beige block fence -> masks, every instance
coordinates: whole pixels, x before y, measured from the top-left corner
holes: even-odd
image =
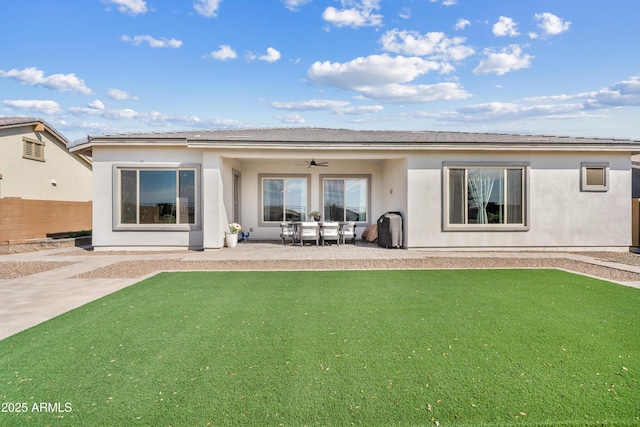
[[[16,243],[28,240],[45,238],[47,234],[73,232],[92,229],[92,202],[80,202],[37,200],[31,200],[14,197],[8,197],[0,199],[0,244]]]

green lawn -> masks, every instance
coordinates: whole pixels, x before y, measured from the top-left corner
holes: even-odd
[[[640,290],[554,270],[451,270],[443,271],[380,271],[165,273],[149,279],[0,342],[0,399],[3,403],[0,425],[183,426],[304,426],[386,426],[483,425],[550,426],[640,426]]]

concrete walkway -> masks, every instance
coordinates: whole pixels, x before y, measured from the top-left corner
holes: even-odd
[[[296,247],[271,243],[244,243],[233,249],[225,249],[197,252],[190,251],[144,252],[91,252],[76,248],[68,248],[0,256],[0,272],[15,269],[15,278],[0,278],[0,340],[73,309],[138,282],[149,275],[142,276],[134,274],[126,278],[78,278],[79,275],[126,261],[135,261],[141,263],[148,261],[271,261],[277,266],[278,261],[307,260],[399,260],[417,260],[440,257],[493,258],[563,258],[640,274],[640,267],[625,265],[578,254],[525,252],[514,253],[506,252],[487,253],[455,252],[427,252],[419,250],[391,250],[358,242],[358,246],[348,245],[325,247]],[[628,286],[640,287],[640,282],[618,282]],[[40,266],[40,272],[31,274],[30,267]]]

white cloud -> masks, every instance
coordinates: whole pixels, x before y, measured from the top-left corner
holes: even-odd
[[[93,101],[89,103],[88,102],[88,107],[100,110],[104,110],[105,108],[105,106],[103,102],[97,99]]]
[[[581,109],[580,104],[570,104],[552,105],[554,104],[529,106],[515,103],[492,102],[488,103],[467,106],[456,110],[468,119],[473,117],[482,121],[504,120],[508,118],[542,117],[551,115],[575,113]]]
[[[326,8],[322,15],[323,19],[337,27],[343,27],[347,26],[355,28],[365,26],[378,26],[382,25],[382,15],[373,13],[381,8],[379,5],[380,0],[341,0],[343,9],[339,10],[331,6]]]
[[[135,96],[130,95],[128,92],[118,89],[114,88],[112,88],[107,91],[107,96],[115,100],[127,100],[131,99],[134,100],[138,100],[139,98]]]
[[[450,38],[441,32],[430,32],[423,35],[415,31],[407,31],[395,29],[386,32],[381,38],[381,42],[384,50],[391,52],[409,55],[428,56],[433,59],[460,61],[476,53],[472,48],[464,45],[466,39],[462,37],[456,37]]]
[[[266,54],[259,57],[257,58],[260,60],[272,63],[278,61],[281,57],[281,56],[280,52],[275,49],[271,47],[269,47]]]
[[[75,74],[57,74],[45,76],[43,71],[34,67],[30,67],[22,70],[13,69],[8,71],[0,70],[0,77],[4,78],[9,77],[32,86],[40,85],[53,90],[62,91],[73,91],[88,95],[93,93],[91,89],[86,86],[83,80],[77,78]]]
[[[133,15],[142,14],[146,13],[148,11],[146,3],[144,0],[102,0],[103,2],[109,4],[115,4],[120,12]]]
[[[280,52],[273,48],[269,47],[266,54],[262,55],[258,55],[252,52],[246,52],[245,58],[247,61],[260,60],[272,63],[278,61],[281,57]]]
[[[305,119],[298,114],[291,114],[289,115],[281,115],[275,116],[276,119],[285,124],[303,124],[306,122]]]
[[[618,82],[611,86],[590,94],[588,101],[585,105],[589,108],[607,108],[623,106],[640,106],[640,76],[635,76],[627,80]]]
[[[209,54],[205,55],[206,58],[210,58],[222,61],[225,61],[231,59],[236,59],[238,56],[234,49],[233,49],[228,45],[220,45],[218,51],[213,51]]]
[[[34,111],[48,115],[58,115],[63,113],[63,112],[58,103],[54,101],[50,100],[4,100],[3,104],[13,109],[26,110],[30,111]]]
[[[493,102],[468,105],[453,111],[448,111],[437,113],[420,113],[419,117],[427,117],[445,122],[468,123],[507,122],[528,119],[542,119],[546,120],[557,119],[589,118],[594,116],[594,110],[605,110],[622,107],[640,107],[640,76],[633,76],[626,80],[617,82],[610,86],[596,91],[568,94],[532,97],[513,102]]]
[[[472,96],[457,83],[451,82],[428,85],[400,84],[392,84],[375,87],[365,88],[360,92],[367,98],[394,103],[423,103],[464,99]]]
[[[287,102],[282,102],[274,101],[269,104],[272,108],[291,111],[330,111],[335,114],[346,115],[364,115],[376,113],[383,110],[385,108],[379,105],[359,106],[352,106],[350,102],[346,101],[319,99],[311,99],[311,100]]]
[[[440,2],[445,6],[450,6],[455,5],[457,4],[457,0],[429,0],[433,3],[436,3]]]
[[[532,103],[545,103],[571,101],[581,100],[586,109],[604,109],[628,106],[640,106],[640,76],[633,76],[626,80],[617,82],[610,86],[596,91],[578,93],[576,94],[566,94],[546,96],[529,97],[522,100],[523,102]]]
[[[220,6],[221,0],[198,0],[192,4],[194,8],[200,15],[210,18],[217,16],[217,12]]]
[[[331,86],[359,92],[364,97],[383,101],[403,103],[418,102],[429,102],[441,100],[463,99],[471,96],[456,83],[442,83],[431,85],[422,85],[406,84],[431,71],[441,71],[443,67],[439,63],[422,59],[418,57],[391,56],[384,54],[360,58],[344,63],[317,62],[312,65],[308,71],[308,77],[313,83]]]
[[[497,122],[516,121],[526,119],[558,119],[573,118],[582,116],[583,107],[579,104],[572,104],[552,105],[554,104],[532,106],[515,103],[493,102],[466,106],[451,112],[437,113],[422,113],[420,116],[432,118],[448,122],[465,123],[478,123]]]
[[[81,121],[73,124],[73,126],[69,126],[66,122],[58,123],[55,125],[57,129],[71,129],[75,131],[80,131],[85,134],[113,133],[116,133],[123,130],[111,127],[105,124],[96,122]]]
[[[550,36],[556,35],[568,30],[571,24],[571,21],[565,21],[553,14],[546,12],[545,13],[535,14],[534,18],[538,23],[538,27],[542,29],[543,33]]]
[[[431,71],[437,71],[441,67],[439,63],[422,59],[418,57],[391,56],[385,54],[381,55],[373,55],[366,57],[360,57],[345,63],[316,62],[308,69],[308,76],[314,83],[337,87],[350,90],[360,90],[367,87],[398,83],[403,83],[411,81],[418,77]]]
[[[484,74],[490,74],[503,75],[509,72],[524,68],[529,68],[531,64],[531,60],[533,56],[527,54],[523,54],[522,50],[519,45],[510,45],[510,46],[502,49],[501,52],[495,52],[490,49],[485,50],[486,59],[482,60],[478,66],[472,72],[477,75]]]
[[[69,109],[70,113],[77,116],[87,115],[94,116],[98,116],[106,118],[118,120],[139,118],[142,114],[131,109],[116,109],[112,110],[106,109],[99,109],[88,107],[83,108],[79,107],[73,107]]]
[[[380,105],[371,105],[369,106],[352,106],[338,109],[335,111],[337,114],[352,115],[367,115],[377,113],[385,109]]]
[[[403,7],[399,13],[398,14],[399,17],[403,19],[409,19],[411,16],[411,10],[407,7]]]
[[[173,126],[182,126],[202,128],[207,127],[236,127],[241,124],[235,120],[217,118],[213,119],[205,119],[195,116],[183,116],[167,114],[159,112],[153,111],[152,112],[140,114],[138,119],[150,126],[160,127]]]
[[[177,125],[184,126],[195,126],[199,127],[212,126],[224,126],[226,127],[239,126],[239,122],[234,120],[224,119],[202,119],[196,116],[182,116],[167,114],[155,111],[147,112],[140,112],[130,109],[102,109],[87,107],[81,108],[75,107],[68,110],[71,114],[78,117],[87,116],[98,117],[122,122],[123,121],[133,120],[138,121],[150,126],[173,126]]]
[[[313,0],[281,0],[282,2],[288,10],[294,11],[298,11],[300,7],[312,1]]]
[[[517,36],[520,34],[517,30],[517,26],[513,19],[508,17],[500,16],[499,21],[493,25],[493,34],[499,37],[504,36],[508,36],[512,37]]]
[[[466,19],[460,18],[456,23],[454,28],[459,31],[462,30],[468,26],[472,24],[471,23],[470,21]]]
[[[272,107],[278,109],[294,111],[310,111],[329,110],[333,110],[350,105],[348,101],[327,100],[321,99],[312,99],[312,100],[288,102],[281,102],[275,101],[268,104]]]
[[[138,35],[131,37],[127,35],[123,35],[121,38],[122,41],[130,43],[136,46],[140,46],[143,42],[147,42],[151,48],[178,48],[182,46],[183,42],[179,40],[172,38],[171,39],[163,38],[157,39],[149,35]]]

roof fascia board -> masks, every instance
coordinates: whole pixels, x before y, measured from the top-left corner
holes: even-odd
[[[43,120],[37,119],[32,120],[28,120],[21,122],[6,124],[0,126],[2,128],[32,127],[38,124],[44,124],[44,132],[46,132],[63,145],[67,149],[70,154],[88,166],[92,168],[92,161],[85,155],[81,153],[75,153],[70,145],[69,141],[56,130]]]
[[[640,144],[534,144],[497,144],[463,143],[446,144],[430,143],[416,143],[412,144],[398,143],[345,143],[321,142],[321,146],[312,146],[308,143],[249,143],[245,141],[236,143],[227,141],[221,142],[196,142],[188,141],[187,148],[236,149],[295,150],[303,150],[307,151],[311,148],[320,151],[343,150],[350,150],[411,151],[539,151],[620,151],[637,153],[640,148]]]
[[[28,127],[32,127],[35,125],[40,124],[44,125],[46,131],[54,137],[64,145],[66,146],[70,145],[68,140],[53,128],[45,122],[41,120],[34,120],[30,121],[27,121],[19,123],[3,124],[0,128],[11,128]]]

